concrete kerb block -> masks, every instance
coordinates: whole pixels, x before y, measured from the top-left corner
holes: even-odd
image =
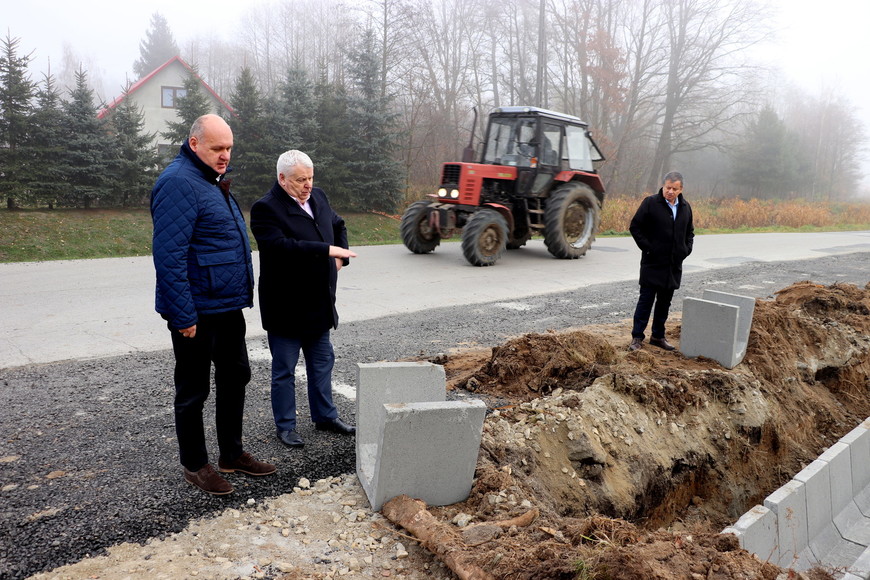
[[[443,367],[429,363],[388,363],[358,363],[356,410],[357,425],[356,442],[357,475],[374,511],[379,511],[385,501],[404,493],[433,505],[445,505],[466,499],[470,491],[477,460],[486,410],[486,404],[478,400],[446,401],[446,380]]]
[[[725,529],[722,533],[731,533],[737,536],[740,546],[763,560],[776,562],[779,556],[778,543],[778,531],[776,514],[766,507],[757,505],[742,515],[734,525]]]
[[[859,578],[866,580],[870,579],[870,548],[864,550],[857,560],[848,568],[848,573],[856,576]]]
[[[840,443],[848,444],[851,462],[851,470],[853,494],[861,490],[870,485],[870,430],[862,423],[840,439]]]
[[[738,538],[741,546],[759,556],[785,567],[805,569],[817,564],[833,569],[850,570],[843,578],[870,580],[870,484],[865,483],[870,477],[870,417],[794,476],[793,480],[769,496],[765,501],[765,506],[757,506],[742,516],[734,526],[725,529],[722,533],[734,533]],[[801,494],[805,508],[804,513],[799,509]],[[800,538],[804,532],[807,539],[805,544]],[[805,532],[800,524],[801,517],[805,524]]]
[[[465,500],[470,492],[477,461],[487,405],[479,400],[439,402],[383,405],[384,419],[369,500],[373,510],[379,511],[385,502],[402,493],[424,501],[430,505],[448,505]]]
[[[851,542],[867,547],[870,543],[870,520],[861,511],[854,498],[859,489],[855,490],[853,486],[851,445],[843,441],[857,441],[860,447],[860,440],[854,437],[859,434],[847,435],[819,456],[819,459],[826,461],[830,464],[830,474],[833,522],[842,537]]]
[[[794,479],[803,483],[806,488],[805,498],[806,502],[807,526],[809,545],[817,559],[821,560],[834,546],[840,539],[839,535],[834,528],[832,521],[833,517],[831,497],[830,466],[827,462],[817,459],[795,475]]]
[[[819,565],[834,570],[846,570],[858,559],[866,548],[856,543],[841,539],[835,545],[833,549],[826,554],[823,558],[819,558]]]
[[[854,501],[863,515],[866,517],[870,517],[870,484],[862,490],[854,494]]]
[[[356,418],[357,422],[356,443],[356,466],[358,476],[366,492],[373,478],[384,404],[444,401],[446,397],[446,376],[442,366],[426,362],[382,362],[378,363],[358,363],[357,371]]]
[[[697,298],[684,298],[682,310],[682,328],[680,338],[680,351],[687,357],[704,356],[715,360],[725,367],[730,369],[737,365],[736,350],[739,307]]]
[[[852,502],[853,496],[851,468],[851,457],[848,445],[839,441],[821,454],[818,459],[829,464],[829,478],[831,486],[831,511],[834,518]]]
[[[769,495],[764,502],[764,506],[776,514],[778,538],[778,560],[773,562],[783,567],[792,567],[798,560],[798,555],[807,548],[809,540],[807,522],[806,488],[804,483],[793,479]]]
[[[683,300],[682,330],[680,338],[680,350],[686,357],[703,356],[714,359],[725,367],[731,369],[742,361],[746,353],[755,305],[755,298],[711,290],[704,290],[701,299],[687,298]]]
[[[739,307],[738,315],[735,348],[736,365],[742,360],[745,355],[751,329],[752,322],[756,302],[754,298],[740,295],[707,289],[702,292],[702,299]]]

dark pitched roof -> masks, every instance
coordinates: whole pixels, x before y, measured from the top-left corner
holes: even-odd
[[[129,89],[117,97],[98,113],[98,117],[102,118],[110,111],[117,106],[129,95],[134,93],[140,88],[146,84],[160,72],[176,61],[186,68],[190,73],[195,75],[200,82],[213,97],[219,101],[222,106],[232,113],[234,109],[225,101],[200,77],[196,73],[192,67],[179,56],[174,56],[162,65],[157,68],[131,85]]]

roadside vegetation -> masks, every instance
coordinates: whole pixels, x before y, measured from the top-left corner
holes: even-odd
[[[0,262],[12,262],[99,258],[149,255],[151,251],[151,222],[149,210],[140,208],[83,210],[71,209],[25,209],[0,211]],[[802,232],[844,230],[870,230],[870,202],[837,203],[794,201],[723,199],[691,199],[697,233]],[[351,246],[401,244],[399,230],[400,216],[375,212],[340,212],[346,221]],[[608,197],[603,210],[599,237],[611,235],[628,235],[628,224],[639,202],[637,197]],[[256,250],[256,244],[251,235],[252,247]]]

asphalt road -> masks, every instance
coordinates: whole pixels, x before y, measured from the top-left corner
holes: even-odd
[[[95,260],[0,264],[0,368],[55,361],[99,357],[165,349],[168,343],[165,326],[153,310],[154,273],[150,257]],[[431,255],[413,255],[402,246],[375,246],[355,248],[360,256],[339,274],[338,309],[343,322],[360,321],[398,314],[408,314],[439,307],[454,307],[498,301],[511,301],[531,296],[582,289],[597,284],[636,280],[640,254],[630,237],[599,239],[582,260],[553,260],[540,240],[534,240],[522,249],[508,252],[493,268],[472,267],[463,259],[459,243],[445,242]],[[837,233],[717,235],[698,237],[693,254],[684,262],[685,273],[700,272],[744,264],[784,260],[796,261],[870,250],[870,231]],[[246,311],[250,337],[262,336],[257,307]]]
[[[4,367],[0,377],[0,578],[20,578],[92,555],[113,544],[164,536],[184,528],[191,519],[291,490],[301,476],[312,480],[354,470],[353,439],[314,430],[310,422],[299,422],[306,448],[292,451],[276,442],[269,407],[268,351],[253,317],[249,342],[253,372],[246,405],[245,443],[248,450],[279,465],[277,476],[255,480],[231,474],[237,493],[220,499],[196,492],[183,482],[178,464],[172,416],[172,359],[161,320],[151,310],[151,275],[148,261],[121,259],[66,263],[12,264],[0,268]],[[397,247],[360,248],[360,258],[341,274],[340,307],[344,322],[333,335],[337,356],[335,381],[341,415],[352,419],[356,363],[432,356],[461,345],[492,346],[521,333],[621,321],[630,317],[637,296],[636,273],[639,253],[624,239],[602,239],[585,259],[567,262],[552,259],[537,245],[507,254],[494,268],[467,267],[456,244],[445,244],[432,256],[415,256]],[[673,308],[682,297],[699,296],[705,287],[763,298],[796,281],[867,283],[870,279],[870,233],[699,237]],[[305,397],[300,397],[300,417],[306,417]]]

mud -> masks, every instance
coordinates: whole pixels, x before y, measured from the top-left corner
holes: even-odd
[[[475,392],[498,408],[486,422],[475,486],[466,503],[431,510],[446,522],[465,512],[476,522],[513,518],[535,506],[542,516],[531,526],[512,530],[472,548],[475,563],[498,578],[722,579],[775,578],[783,571],[739,549],[734,538],[716,533],[764,498],[870,414],[870,361],[870,290],[848,284],[820,285],[803,281],[777,292],[773,300],[758,300],[745,361],[731,371],[703,357],[693,359],[650,347],[631,353],[624,350],[628,328],[612,325],[565,332],[522,335],[492,349],[452,353],[445,362],[451,388]],[[811,578],[827,578],[832,571],[813,570]],[[679,326],[668,339],[678,346]]]

